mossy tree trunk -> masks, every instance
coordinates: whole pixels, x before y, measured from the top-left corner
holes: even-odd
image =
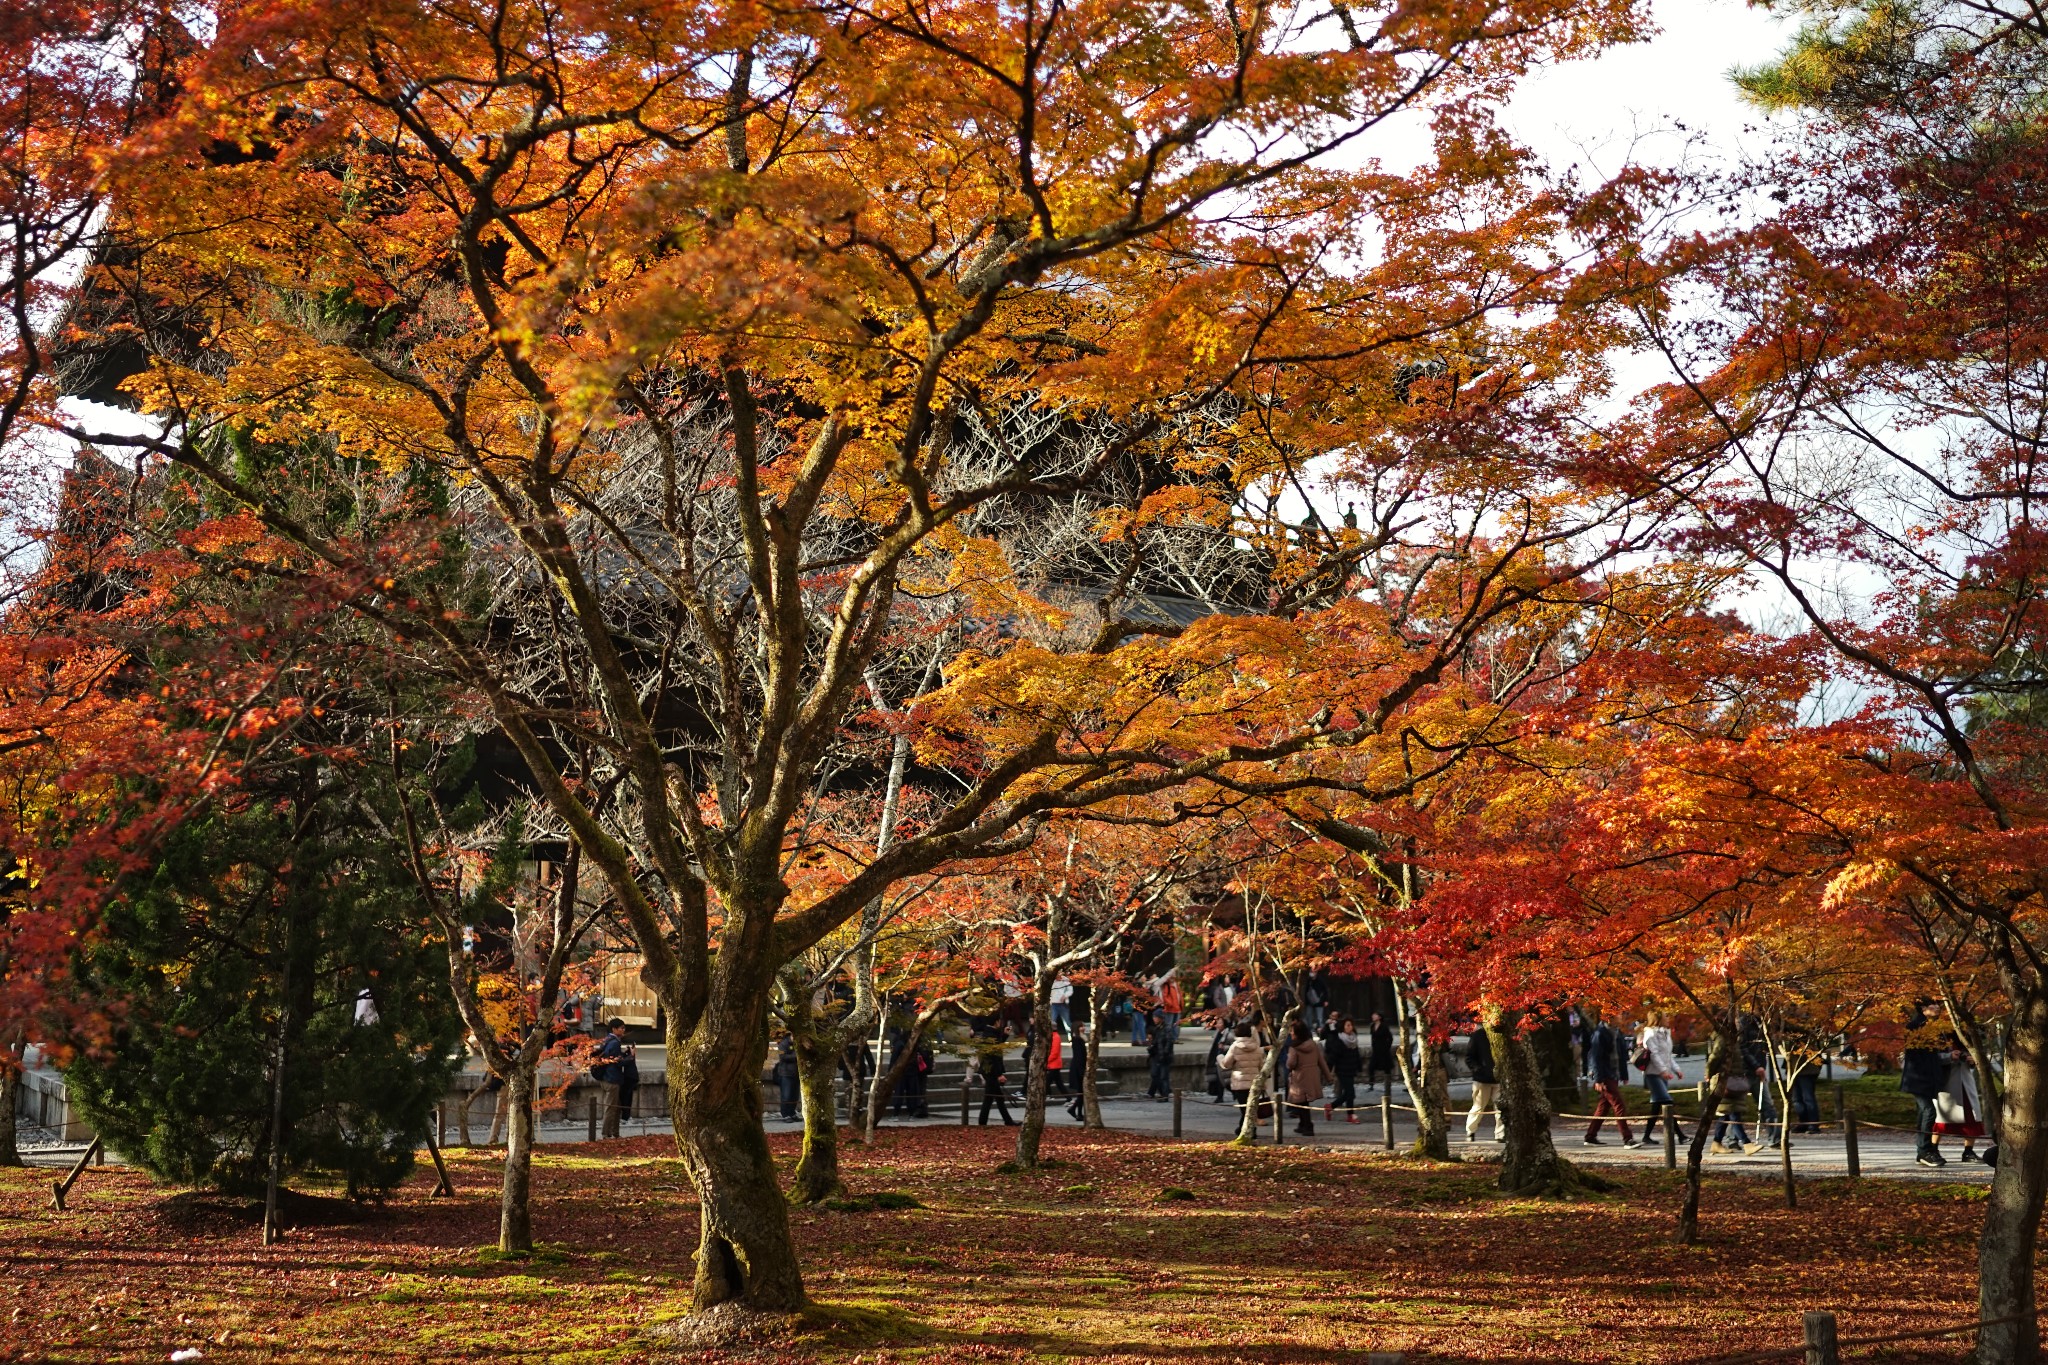
[[[744,998],[732,1001],[751,1016],[721,1019],[686,1032],[671,1024],[668,1042],[669,1105],[679,1153],[700,1199],[700,1230],[692,1299],[699,1309],[734,1301],[761,1312],[795,1312],[807,1302],[788,1219],[788,1204],[778,1184],[762,1124],[761,1076],[766,1057],[769,972],[757,976],[761,988],[749,1008]],[[732,1047],[734,1038],[755,1039],[749,1048]]]
[[[1415,1154],[1437,1160],[1450,1160],[1448,1078],[1441,1047],[1431,1038],[1429,1023],[1413,990],[1396,977],[1394,984],[1397,1016],[1400,1022],[1400,1054],[1397,1061],[1416,1113],[1418,1134],[1414,1149]]]
[[[531,1212],[532,1155],[536,1136],[536,1064],[521,1051],[515,1057],[503,1091],[506,1119],[506,1155],[501,1184],[499,1248],[501,1252],[530,1252],[534,1245]]]
[[[841,1055],[837,1029],[820,1026],[812,1009],[809,991],[800,985],[794,990],[783,990],[783,1016],[791,1032],[799,1078],[803,1124],[801,1151],[788,1197],[791,1202],[808,1205],[835,1196],[843,1190],[838,1153],[838,1130],[834,1084]]]
[[[1514,1011],[1501,1011],[1487,1018],[1486,1027],[1495,1058],[1498,1081],[1497,1101],[1504,1127],[1504,1154],[1498,1188],[1510,1194],[1563,1196],[1589,1181],[1557,1152],[1551,1133],[1552,1111],[1535,1051],[1520,1031],[1521,1015]]]

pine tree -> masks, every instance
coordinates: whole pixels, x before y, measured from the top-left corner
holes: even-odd
[[[263,1189],[275,1149],[283,1176],[339,1180],[352,1197],[390,1189],[405,1178],[458,1057],[459,1024],[447,993],[443,951],[420,930],[412,885],[401,877],[395,856],[364,833],[328,763],[303,758],[237,809],[219,810],[178,830],[147,878],[115,902],[79,973],[90,988],[123,1005],[112,1046],[82,1055],[66,1074],[73,1094],[110,1145],[163,1179],[249,1194]]]

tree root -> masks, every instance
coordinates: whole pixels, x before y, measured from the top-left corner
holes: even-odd
[[[829,1181],[806,1177],[800,1173],[795,1183],[786,1192],[786,1199],[791,1205],[801,1207],[818,1205],[835,1198],[843,1197],[847,1192],[843,1181],[834,1178]]]
[[[1518,1197],[1569,1199],[1587,1194],[1608,1193],[1617,1188],[1612,1181],[1576,1166],[1561,1155],[1552,1160],[1538,1163],[1531,1170],[1513,1171],[1507,1166],[1503,1167],[1499,1187],[1502,1193]]]
[[[649,1325],[643,1334],[660,1347],[696,1350],[767,1346],[783,1341],[801,1324],[800,1314],[761,1311],[738,1301],[726,1301],[677,1319]]]

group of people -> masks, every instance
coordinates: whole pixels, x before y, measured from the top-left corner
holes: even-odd
[[[1320,1105],[1327,1120],[1342,1108],[1347,1122],[1358,1123],[1357,1082],[1364,1075],[1368,1091],[1377,1082],[1391,1090],[1395,1060],[1393,1031],[1382,1015],[1375,1011],[1363,1035],[1349,1016],[1326,1015],[1319,1031],[1305,1018],[1294,1022],[1274,1062],[1273,1089],[1285,1093],[1287,1108],[1296,1118],[1295,1132],[1312,1136],[1315,1109]],[[1232,1102],[1241,1110],[1250,1103],[1266,1068],[1269,1043],[1264,1018],[1254,1016],[1216,1030],[1208,1058],[1209,1090],[1217,1103]],[[1262,1100],[1253,1124],[1264,1120],[1269,1110]]]
[[[1948,1164],[1940,1148],[1941,1138],[1954,1135],[1963,1141],[1958,1160],[1996,1166],[1998,1149],[1994,1140],[1980,1155],[1975,1144],[1987,1136],[1975,1070],[1969,1053],[1956,1033],[1938,1027],[1917,1007],[1907,1019],[1906,1046],[1901,1055],[1900,1083],[1902,1091],[1914,1099],[1917,1112],[1917,1163],[1936,1168]]]

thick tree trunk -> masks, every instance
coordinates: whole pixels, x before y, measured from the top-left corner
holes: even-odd
[[[1428,1023],[1412,993],[1398,979],[1394,983],[1397,1016],[1400,1022],[1400,1055],[1398,1061],[1404,1084],[1413,1100],[1418,1129],[1414,1151],[1418,1156],[1449,1161],[1448,1079],[1441,1048],[1430,1039]]]
[[[818,1046],[813,1035],[795,1034],[795,1040],[804,1127],[801,1152],[788,1198],[792,1203],[812,1204],[839,1194],[843,1188],[838,1157],[838,1134],[834,1084],[838,1063],[837,1056]]]
[[[1051,1020],[1049,999],[1050,975],[1045,973],[1044,989],[1035,990],[1032,1018],[1032,1042],[1026,1054],[1025,1114],[1018,1131],[1015,1161],[1024,1169],[1035,1169],[1039,1163],[1049,1083],[1048,1062],[1051,1039]]]
[[[760,1080],[766,1050],[766,983],[752,1019],[703,1021],[694,1035],[671,1023],[667,1050],[670,1111],[679,1153],[699,1197],[701,1230],[692,1300],[699,1310],[730,1302],[761,1312],[788,1313],[802,1310],[806,1299],[783,1196],[763,1131]],[[830,1073],[827,1069],[824,1104],[830,1117]],[[814,1097],[806,1088],[807,1108]]]
[[[533,1248],[531,1209],[531,1178],[532,1154],[535,1138],[535,1105],[536,1069],[531,1063],[516,1063],[502,1090],[507,1121],[507,1145],[502,1182],[499,1248],[501,1252],[530,1252]]]
[[[18,1045],[10,1043],[0,1054],[0,1166],[20,1166],[24,1164],[19,1151],[18,1141],[17,1111],[22,1078],[21,1071],[22,1051]]]
[[[2034,1267],[2044,1196],[2048,1196],[2048,994],[2036,989],[2013,999],[2005,1061],[2003,1110],[1998,1128],[1999,1152],[1979,1245],[1980,1322],[2000,1324],[1979,1329],[1977,1365],[2033,1365],[2040,1357],[2038,1325],[2035,1321]]]
[[[1085,1127],[1093,1129],[1107,1128],[1102,1114],[1098,1074],[1100,1041],[1109,1006],[1109,991],[1100,987],[1092,987],[1089,993],[1088,1025],[1085,1039],[1077,1039],[1075,1045],[1086,1050],[1082,1078],[1082,1104]]]
[[[1519,1014],[1506,1012],[1486,1025],[1496,1061],[1498,1081],[1497,1101],[1504,1126],[1504,1155],[1498,1187],[1509,1194],[1563,1196],[1584,1185],[1605,1185],[1591,1180],[1558,1154],[1551,1136],[1552,1113],[1535,1050],[1519,1033]]]

